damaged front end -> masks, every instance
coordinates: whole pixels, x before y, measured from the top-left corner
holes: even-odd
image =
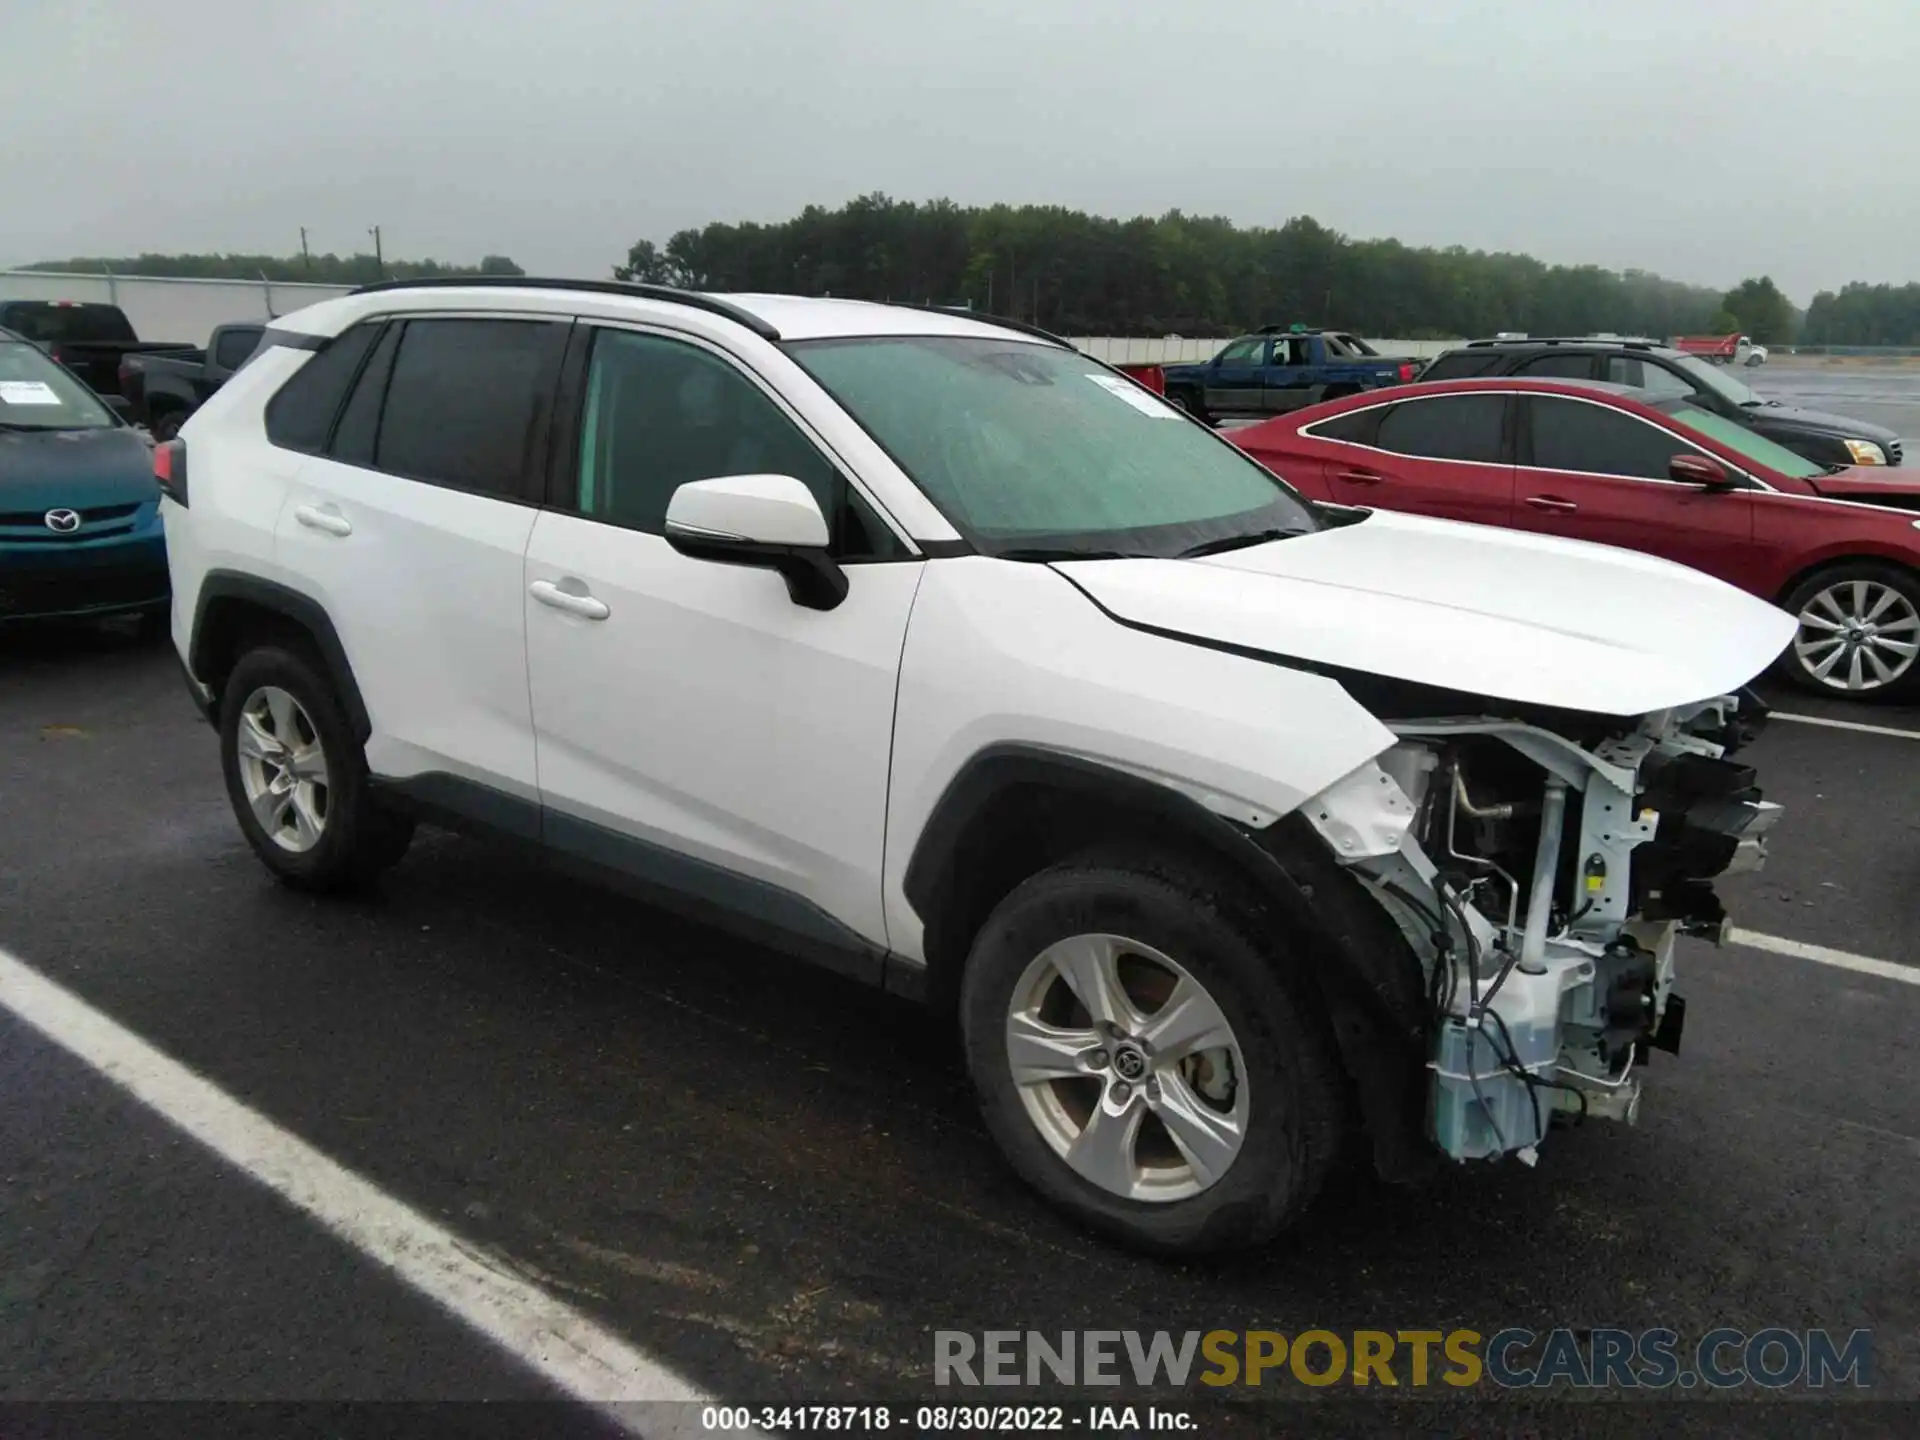
[[[1514,718],[1388,719],[1400,742],[1307,803],[1302,813],[1337,859],[1385,911],[1422,964],[1426,992],[1429,1138],[1447,1155],[1462,1161],[1513,1153],[1530,1165],[1554,1116],[1636,1119],[1643,1068],[1652,1049],[1679,1053],[1685,1004],[1674,988],[1673,942],[1679,933],[1723,941],[1728,920],[1712,886],[1718,876],[1758,868],[1779,807],[1762,800],[1752,770],[1731,757],[1764,723],[1765,707],[1745,691],[1628,720],[1591,716],[1554,728]]]

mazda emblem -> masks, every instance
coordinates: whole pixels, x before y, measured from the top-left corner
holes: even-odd
[[[59,534],[70,534],[76,532],[81,526],[81,516],[74,510],[61,508],[48,511],[44,516],[44,523],[49,530]]]

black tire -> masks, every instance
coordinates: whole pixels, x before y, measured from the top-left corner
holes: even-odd
[[[305,891],[334,892],[364,887],[402,858],[412,840],[413,820],[380,807],[370,794],[363,750],[354,737],[334,689],[317,657],[298,647],[274,644],[250,650],[239,659],[223,686],[219,725],[221,762],[229,798],[243,833],[259,858],[282,882]],[[270,837],[248,802],[239,764],[238,738],[243,710],[250,695],[267,686],[286,691],[306,714],[325,759],[328,779],[324,823],[318,841],[305,851],[289,851]]]
[[[1817,650],[1804,660],[1799,647],[1827,633],[1803,626],[1775,663],[1775,673],[1801,690],[1830,697],[1873,703],[1908,703],[1920,697],[1920,654],[1906,659],[1905,666],[1890,681],[1857,691],[1831,682],[1833,673],[1842,672],[1849,663],[1845,655],[1826,680],[1812,673],[1811,662],[1822,660],[1827,652]],[[1781,600],[1781,607],[1798,619],[1824,590],[1854,582],[1892,590],[1913,616],[1920,617],[1920,574],[1884,561],[1858,560],[1827,567],[1801,581]],[[1920,643],[1920,627],[1898,631],[1894,637],[1904,643]],[[1900,657],[1887,653],[1882,662],[1890,664]],[[1870,665],[1863,667],[1863,675],[1873,675]]]
[[[1323,1012],[1269,922],[1255,927],[1239,897],[1198,870],[1176,862],[1118,861],[1102,856],[1060,865],[1025,881],[998,906],[975,938],[961,984],[961,1016],[967,1062],[988,1128],[1015,1170],[1041,1194],[1088,1226],[1133,1248],[1165,1255],[1195,1255],[1258,1245],[1293,1223],[1312,1202],[1344,1148],[1347,1109],[1345,1080]],[[1136,1200],[1095,1184],[1068,1166],[1029,1116],[1009,1067],[1007,1013],[1026,967],[1053,943],[1077,934],[1117,934],[1157,949],[1203,985],[1230,1023],[1244,1058],[1248,1108],[1242,1147],[1222,1176],[1196,1194],[1168,1201]]]
[[[174,438],[187,417],[186,411],[179,409],[173,409],[165,411],[154,417],[149,428],[149,434],[156,443],[164,443]]]

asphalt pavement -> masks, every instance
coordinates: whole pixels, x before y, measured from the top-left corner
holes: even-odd
[[[193,716],[167,650],[101,631],[0,636],[0,946],[280,1126],[725,1400],[860,1404],[928,1398],[933,1329],[968,1330],[1669,1327],[1686,1334],[1778,1324],[1875,1331],[1873,1398],[1920,1401],[1920,987],[1758,950],[1685,946],[1686,1054],[1655,1057],[1640,1125],[1556,1133],[1533,1171],[1514,1164],[1461,1170],[1418,1192],[1347,1183],[1289,1240],[1227,1265],[1176,1265],[1131,1258],[1073,1229],[1012,1179],[976,1119],[950,1035],[914,1007],[564,879],[468,839],[426,833],[376,898],[322,902],[278,888],[246,849],[227,810],[212,732]],[[0,1399],[544,1399],[539,1377],[130,1100],[106,1079],[0,1012]],[[1787,806],[1768,869],[1726,889],[1739,926],[1920,967],[1910,914],[1920,878],[1920,739],[1778,721],[1752,752],[1770,796]],[[1192,1397],[1207,1435],[1276,1433],[1271,1413],[1245,1396]],[[1788,712],[1920,732],[1920,713],[1781,697]],[[1371,1429],[1371,1402],[1346,1402],[1339,1427]],[[1897,1424],[1855,1406],[1847,1430]],[[1701,1430],[1726,1433],[1736,1412],[1717,1406]]]

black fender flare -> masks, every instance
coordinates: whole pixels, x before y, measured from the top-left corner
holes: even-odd
[[[945,921],[971,829],[1010,788],[1034,787],[1123,808],[1149,819],[1157,834],[1199,850],[1242,880],[1263,905],[1294,928],[1310,949],[1307,977],[1323,1002],[1382,1176],[1400,1182],[1424,1177],[1436,1166],[1438,1153],[1427,1138],[1427,1062],[1431,1053],[1430,1021],[1420,967],[1391,918],[1334,859],[1300,815],[1290,815],[1261,831],[1245,829],[1167,785],[1094,760],[1030,745],[990,745],[970,758],[948,783],[915,843],[901,882],[906,897],[931,933]]]
[[[211,623],[225,606],[272,614],[292,623],[311,637],[337,691],[356,739],[363,744],[371,734],[371,722],[348,657],[325,607],[310,596],[279,583],[234,571],[212,570],[204,577],[196,604],[187,660],[190,673],[204,683],[238,656],[224,654],[224,648],[233,638],[220,623]]]

